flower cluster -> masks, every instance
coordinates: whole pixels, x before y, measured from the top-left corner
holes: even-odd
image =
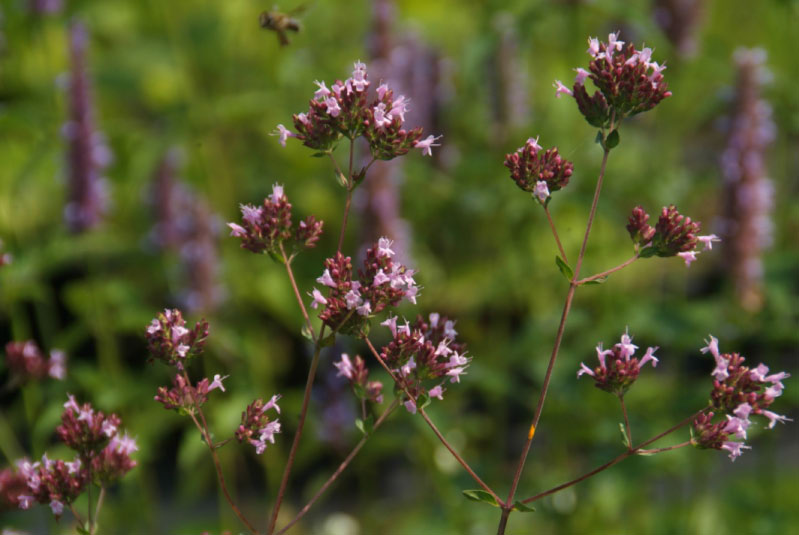
[[[577,73],[572,90],[559,81],[555,82],[557,96],[564,94],[571,96],[575,99],[582,114],[591,125],[602,128],[611,126],[611,118],[616,124],[622,119],[651,109],[665,98],[671,96],[663,79],[662,72],[666,67],[651,60],[652,49],[646,47],[639,51],[630,43],[625,47],[623,41],[618,41],[618,32],[609,34],[607,43],[601,42],[596,38],[589,38],[589,47],[587,51],[592,58],[587,71],[581,68],[575,69]],[[584,85],[586,79],[591,79],[598,90],[590,97]]]
[[[389,160],[405,154],[412,148],[420,148],[424,154],[431,155],[431,147],[436,146],[437,137],[431,135],[422,140],[423,130],[421,126],[407,131],[403,126],[408,108],[409,100],[401,95],[395,98],[392,89],[382,82],[376,89],[374,98],[369,100],[367,92],[370,85],[365,64],[356,61],[352,76],[343,82],[338,80],[329,88],[322,82],[315,81],[318,88],[310,101],[308,112],[295,114],[293,118],[296,133],[290,131],[282,125],[277,125],[280,143],[284,146],[288,137],[298,138],[305,146],[323,152],[331,151],[342,136],[352,140],[362,136],[368,141],[372,156],[376,159]]]
[[[261,398],[257,399],[252,403],[246,407],[246,409],[242,414],[242,422],[236,431],[235,434],[239,442],[247,441],[254,446],[257,454],[262,454],[265,450],[267,446],[267,441],[274,444],[275,440],[274,435],[280,432],[281,428],[279,420],[270,420],[266,414],[266,410],[273,409],[280,415],[280,407],[276,404],[281,395],[275,395],[265,404]]]
[[[69,395],[68,400],[64,405],[65,409],[61,417],[62,423],[55,429],[61,441],[84,457],[92,457],[106,446],[112,437],[116,436],[120,422],[119,416],[113,414],[106,416],[103,412],[94,410],[89,403],[85,403],[81,406],[76,401],[73,395]]]
[[[15,509],[19,508],[19,496],[24,495],[28,492],[27,477],[19,471],[9,467],[0,471],[0,511],[4,511],[8,509]]]
[[[184,378],[183,374],[177,373],[173,380],[173,387],[169,389],[164,386],[159,387],[154,399],[163,405],[166,410],[182,410],[188,413],[193,413],[196,407],[202,406],[207,400],[209,392],[218,388],[224,392],[225,390],[222,381],[228,376],[215,375],[213,382],[206,378],[202,379],[194,386]]]
[[[256,253],[266,252],[281,259],[280,247],[285,242],[290,242],[296,249],[303,248],[311,248],[316,245],[322,232],[323,222],[317,221],[313,216],[309,216],[294,229],[291,218],[291,211],[292,207],[284,193],[283,186],[275,183],[271,195],[264,199],[263,206],[241,205],[242,219],[242,226],[235,223],[227,223],[231,230],[231,235],[242,239],[241,247]]]
[[[382,390],[384,385],[379,381],[368,381],[368,370],[363,359],[357,355],[352,361],[346,353],[342,353],[340,361],[333,364],[339,371],[337,376],[342,376],[348,379],[354,392],[358,398],[375,403],[382,403],[383,399]]]
[[[400,387],[406,389],[415,399],[424,394],[432,398],[443,399],[443,383],[447,378],[452,383],[460,382],[460,376],[464,374],[471,358],[465,357],[465,344],[456,342],[457,332],[454,328],[454,322],[436,313],[431,313],[427,322],[420,315],[412,325],[406,320],[404,325],[397,325],[398,317],[390,317],[380,325],[388,326],[392,334],[392,340],[381,349],[380,357],[387,365],[393,368]],[[415,413],[417,408],[413,400],[405,400],[405,407],[410,413]],[[433,381],[437,384],[432,387],[426,387],[423,383]]]
[[[543,151],[538,142],[538,138],[529,138],[524,147],[519,148],[515,153],[506,155],[504,164],[510,171],[511,177],[521,189],[534,195],[542,204],[546,204],[550,198],[551,193],[565,187],[568,183],[573,171],[573,164],[559,155],[556,147]]]
[[[415,271],[393,261],[392,241],[384,237],[367,250],[363,268],[358,271],[358,280],[352,280],[353,270],[351,258],[338,253],[335,257],[326,259],[324,263],[325,271],[316,281],[329,289],[326,297],[319,289],[314,288],[311,294],[313,308],[323,307],[318,317],[336,332],[347,334],[364,335],[368,332],[369,316],[380,313],[386,306],[397,306],[403,297],[415,304],[419,289],[413,277]]]
[[[593,369],[582,363],[580,369],[577,373],[577,377],[586,374],[593,377],[597,388],[619,396],[623,396],[636,380],[643,365],[651,361],[654,368],[659,361],[653,354],[659,348],[655,347],[649,347],[644,355],[640,360],[633,356],[638,347],[632,343],[631,338],[627,332],[621,336],[620,343],[615,344],[612,349],[604,350],[601,342],[596,349],[599,365]]]
[[[42,379],[48,376],[62,381],[66,375],[66,356],[64,352],[56,349],[51,350],[49,359],[45,358],[37,344],[31,340],[24,342],[8,342],[5,347],[7,364],[12,373],[21,379]]]
[[[114,414],[106,416],[100,411],[95,411],[88,402],[80,406],[70,394],[61,418],[63,422],[55,429],[61,441],[78,453],[73,461],[50,460],[45,453],[41,462],[30,463],[26,458],[18,461],[18,475],[24,479],[26,487],[11,497],[21,509],[29,509],[34,502],[49,505],[55,516],[60,516],[65,506],[69,505],[86,489],[87,485],[94,483],[106,486],[119,479],[136,466],[136,462],[130,456],[137,448],[135,441],[126,434],[119,435],[120,419]]]
[[[634,208],[626,227],[636,248],[640,250],[639,254],[643,258],[655,256],[663,257],[678,256],[682,258],[688,267],[695,260],[700,251],[696,249],[698,243],[704,244],[704,249],[712,249],[712,243],[721,240],[714,234],[700,237],[700,223],[680,214],[672,204],[671,206],[662,208],[661,214],[655,227],[649,226],[648,221],[650,216],[639,206]]]
[[[174,309],[166,309],[150,322],[146,330],[146,339],[151,360],[160,360],[170,366],[174,366],[179,370],[183,370],[186,360],[202,353],[208,334],[208,324],[204,319],[197,323],[193,329],[189,330],[180,310]]]
[[[742,442],[729,440],[733,437],[744,441],[747,437],[747,430],[751,424],[750,415],[761,415],[769,421],[768,428],[773,428],[777,422],[791,421],[788,417],[766,410],[782,393],[784,388],[782,381],[791,376],[785,372],[769,374],[769,368],[762,363],[752,370],[743,364],[746,359],[737,353],[725,354],[720,353],[717,339],[711,335],[707,346],[701,349],[702,353],[711,353],[717,364],[711,374],[713,378],[713,389],[710,395],[710,407],[695,419],[692,432],[692,443],[699,448],[727,450],[732,461],[741,455],[743,449],[750,449]],[[726,419],[713,424],[713,409],[725,415]]]

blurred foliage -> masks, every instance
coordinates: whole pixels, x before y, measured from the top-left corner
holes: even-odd
[[[755,313],[739,308],[721,253],[707,253],[687,271],[678,259],[640,261],[603,284],[578,291],[538,433],[518,493],[523,498],[572,478],[620,453],[619,410],[612,397],[573,377],[581,360],[592,359],[597,341],[610,345],[628,325],[639,346],[659,345],[660,367],[646,370],[627,398],[635,439],[654,435],[702,407],[710,388],[711,359],[698,353],[709,332],[719,337],[721,348],[796,374],[799,325],[799,204],[799,101],[795,35],[799,5],[795,0],[707,0],[695,57],[680,58],[654,22],[650,1],[398,1],[397,31],[412,31],[449,62],[449,93],[436,128],[444,143],[434,161],[414,154],[404,159],[401,214],[412,227],[411,254],[424,289],[418,311],[452,315],[475,360],[463,382],[430,407],[430,415],[485,480],[504,496],[529,425],[567,287],[553,262],[556,250],[542,211],[508,179],[502,157],[533,135],[575,162],[573,182],[550,204],[567,251],[578,250],[601,156],[594,134],[569,99],[553,99],[552,79],[571,80],[572,68],[587,64],[585,38],[621,28],[627,38],[654,47],[674,96],[622,127],[620,147],[614,151],[582,273],[597,273],[626,259],[632,251],[623,225],[634,204],[653,212],[671,202],[712,229],[722,211],[719,160],[726,135],[715,126],[729,110],[735,71],[731,56],[738,46],[762,46],[774,78],[764,94],[773,107],[778,134],[768,156],[776,191],[775,243],[765,256],[765,306]],[[327,231],[319,247],[296,262],[299,284],[307,291],[337,236],[344,195],[325,160],[315,159],[296,142],[283,149],[269,132],[305,107],[315,81],[346,77],[354,60],[365,59],[372,7],[368,2],[313,2],[302,16],[303,28],[285,49],[256,23],[267,2],[194,0],[66,0],[63,13],[37,16],[23,0],[2,1],[0,76],[0,234],[15,263],[0,269],[0,330],[3,341],[33,338],[45,348],[62,347],[69,355],[68,377],[2,393],[1,447],[6,456],[39,456],[55,442],[53,432],[67,391],[119,415],[139,443],[138,466],[109,496],[100,521],[109,533],[192,533],[240,528],[217,489],[212,464],[191,423],[151,401],[157,386],[169,383],[168,369],[146,363],[143,328],[162,308],[175,305],[186,282],[178,255],[159,252],[149,240],[155,218],[146,198],[155,168],[168,147],[179,146],[186,157],[181,175],[223,221],[235,220],[239,202],[258,203],[276,182],[284,183],[296,213],[325,219]],[[791,423],[772,432],[752,431],[751,449],[733,465],[723,453],[683,449],[653,457],[631,459],[587,482],[540,501],[534,514],[513,514],[508,533],[787,533],[799,525],[797,426]],[[221,451],[223,464],[248,516],[264,526],[292,437],[310,356],[288,282],[280,266],[238,248],[235,239],[218,238],[223,303],[204,314],[212,325],[209,349],[192,374],[230,374],[227,394],[214,396],[207,409],[217,436],[232,435],[244,406],[255,397],[282,393],[284,435],[259,458],[247,447],[231,444]],[[499,511],[464,499],[460,490],[474,487],[420,420],[399,410],[367,444],[353,465],[296,529],[295,533],[487,533],[495,531]],[[103,226],[83,235],[70,235],[63,226],[65,147],[59,132],[68,112],[66,98],[56,81],[68,70],[67,23],[73,16],[84,20],[90,32],[90,64],[98,127],[107,135],[115,160],[108,171],[112,208]],[[282,522],[290,519],[358,440],[354,404],[332,365],[338,351],[365,352],[354,340],[342,338],[324,357]],[[497,19],[517,33],[521,64],[528,70],[528,123],[511,129],[491,124],[492,76],[502,28]],[[29,512],[4,512],[0,524],[38,532],[67,532],[68,522],[57,527],[46,507]],[[774,409],[796,419],[799,391],[791,380]],[[345,249],[358,251],[360,215],[355,213]],[[685,430],[663,441],[664,445],[688,440]]]

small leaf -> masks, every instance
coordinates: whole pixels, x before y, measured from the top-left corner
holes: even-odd
[[[604,137],[601,130],[599,131],[598,131],[596,136],[595,139],[595,143],[602,145],[604,140]],[[594,125],[597,126],[599,125]]]
[[[275,261],[281,264],[285,263],[284,262],[284,258],[275,251],[269,250],[268,255]]]
[[[556,264],[560,271],[569,282],[571,282],[574,276],[573,270],[571,268],[565,261],[558,256],[556,256],[555,259]]]
[[[308,325],[304,324],[301,329],[301,335],[306,338],[310,340],[313,340],[313,336]]]
[[[618,145],[620,141],[620,137],[617,128],[608,135],[605,141],[605,145],[607,149],[613,149]]]
[[[80,535],[90,535],[90,534],[89,530],[83,527],[84,526],[77,525],[76,528],[77,533]]]
[[[621,421],[619,424],[619,428],[621,432],[622,436],[622,442],[625,446],[625,447],[629,449],[631,448],[631,444],[629,440],[629,438],[626,432],[625,426]]]
[[[311,156],[315,158],[322,158],[327,156],[329,152],[325,152],[321,151],[319,152],[313,153]]]
[[[373,432],[374,428],[374,415],[371,415],[364,420],[359,418],[355,422],[356,427],[361,431],[364,436],[368,436]]]
[[[651,456],[655,455],[655,453],[649,452],[642,452],[638,451],[640,452],[636,452],[636,455],[643,456]]]
[[[520,501],[516,501],[513,505],[512,510],[515,510],[521,512],[535,512],[535,508],[527,505],[523,503]]]
[[[607,276],[589,281],[587,281],[582,285],[595,285],[604,284],[607,280]]]
[[[322,339],[320,343],[320,347],[327,347],[332,346],[335,342],[336,337],[336,333],[334,332]]]
[[[641,258],[649,258],[653,256],[657,253],[657,250],[653,247],[649,246],[651,247],[647,247],[640,251],[639,256]]]
[[[465,497],[470,500],[475,501],[487,503],[495,507],[499,507],[496,501],[492,495],[487,492],[483,490],[477,489],[472,489],[468,490],[463,490],[462,492]]]
[[[354,385],[353,383],[353,391],[356,396],[360,399],[366,399],[367,395],[367,393],[365,387],[359,383],[355,383]]]
[[[338,182],[341,186],[345,188],[349,186],[349,182],[347,178],[337,169],[335,171],[336,178]]]
[[[418,408],[423,409],[427,407],[431,402],[431,398],[426,392],[421,394],[416,398],[416,403]]]

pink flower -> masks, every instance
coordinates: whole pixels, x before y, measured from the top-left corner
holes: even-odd
[[[316,283],[317,282],[326,286],[333,288],[337,287],[337,285],[330,274],[329,269],[325,269],[322,275],[316,279]]]
[[[580,368],[577,373],[577,378],[581,377],[583,374],[587,374],[595,377],[595,372],[588,367],[583,363],[581,361],[580,366]]]
[[[432,156],[432,152],[431,147],[436,147],[441,145],[435,142],[443,136],[437,136],[429,135],[426,139],[414,142],[414,147],[422,150],[422,154],[425,155]]]
[[[358,306],[356,308],[357,313],[362,316],[368,316],[371,312],[371,304],[367,301],[363,301],[365,302]]]
[[[579,86],[584,85],[585,80],[589,77],[590,73],[582,68],[574,69],[577,73],[574,84]]]
[[[721,242],[720,238],[714,234],[706,236],[697,236],[698,241],[704,244],[706,250],[712,250],[712,242]]]
[[[408,102],[405,97],[405,96],[401,95],[396,99],[392,102],[392,108],[389,112],[389,116],[393,118],[398,117],[402,123],[405,121],[405,114],[408,109]]]
[[[721,448],[726,450],[730,452],[729,458],[733,461],[742,454],[742,449],[751,449],[751,447],[745,445],[741,442],[726,441],[722,444]]]
[[[677,256],[681,257],[685,262],[686,267],[690,267],[691,263],[697,260],[696,256],[699,252],[694,250],[694,251],[681,252],[677,253]]]
[[[390,125],[392,121],[390,116],[385,111],[386,107],[385,103],[380,102],[373,110],[373,114],[376,128],[383,128]]]
[[[386,237],[381,237],[378,241],[378,248],[377,253],[378,257],[386,256],[390,258],[394,256],[394,251],[390,248],[393,243],[394,242]]]
[[[296,137],[296,135],[290,131],[282,124],[278,124],[277,126],[279,138],[279,143],[284,147],[286,146],[286,142],[288,137]]]
[[[329,89],[326,86],[324,82],[315,81],[314,83],[320,88],[314,93],[314,97],[318,99],[319,98],[327,98],[331,93]]]
[[[338,102],[334,97],[330,97],[325,99],[324,103],[327,108],[327,113],[333,117],[337,117],[340,113],[341,109],[338,104]]]
[[[386,93],[389,89],[386,83],[381,83],[376,90],[378,97],[379,100],[383,100],[384,97]]]
[[[536,182],[535,188],[533,193],[538,199],[542,204],[550,197],[550,192],[547,184],[545,180],[541,180]]]
[[[788,421],[792,421],[791,419],[786,417],[787,416],[777,414],[771,411],[765,410],[760,413],[767,418],[768,418],[770,422],[768,426],[769,429],[772,429],[778,421],[781,423]]]
[[[51,500],[51,501],[49,505],[54,515],[59,516],[63,513],[64,505],[61,501],[55,499]]]
[[[277,403],[281,396],[280,393],[272,396],[268,402],[263,406],[262,412],[274,408],[279,415],[281,410]]]
[[[359,61],[354,64],[354,69],[352,77],[352,84],[356,89],[358,91],[364,91],[369,84],[369,82],[365,79],[366,75],[366,65]]]
[[[275,183],[272,187],[272,193],[270,196],[271,203],[278,204],[285,199],[284,189],[281,184]]]
[[[530,146],[533,150],[538,151],[542,150],[542,148],[539,144],[538,141],[540,137],[540,136],[535,137],[537,138],[531,138],[533,137],[528,138],[525,144],[526,145],[530,145]],[[522,147],[517,150],[517,152],[522,152],[525,148],[526,147]]]
[[[230,236],[237,237],[246,237],[247,233],[245,229],[239,225],[235,223],[230,222],[226,224],[231,230]],[[147,330],[149,334],[155,334],[151,330],[154,326],[150,326]],[[157,319],[152,321],[157,322]]]
[[[327,300],[321,293],[318,289],[314,288],[311,295],[313,299],[311,306],[312,308],[317,309],[319,305],[323,305],[323,306],[327,305]]]
[[[406,409],[409,413],[414,414],[416,413],[417,409],[415,402],[412,400],[408,400],[403,403]]]
[[[573,96],[573,91],[561,83],[563,82],[556,80],[553,85],[556,89],[556,97],[560,98],[561,95],[566,95]]]
[[[443,394],[444,390],[441,385],[437,385],[437,386],[433,388],[428,391],[428,395],[432,398],[434,397],[440,400],[443,400]]]
[[[598,38],[588,38],[589,47],[587,51],[592,57],[596,58],[599,54],[599,42]]]
[[[389,327],[392,334],[392,336],[396,336],[397,328],[397,322],[398,316],[390,316],[379,325]]]
[[[334,365],[339,371],[337,376],[343,376],[350,380],[353,380],[355,370],[353,366],[352,362],[349,357],[346,353],[342,353],[340,362],[335,362]]]
[[[213,380],[209,386],[208,391],[218,388],[225,393],[225,389],[222,383],[223,380],[229,377],[229,374],[223,377],[216,373]]]

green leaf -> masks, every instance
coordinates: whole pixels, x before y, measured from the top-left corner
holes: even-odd
[[[76,528],[77,533],[80,535],[90,535],[90,533],[88,529],[83,527],[84,526],[77,525]]]
[[[359,383],[355,383],[354,385],[353,383],[353,391],[356,396],[360,399],[364,399],[367,397],[367,393],[365,387]]]
[[[370,435],[374,429],[374,415],[371,415],[364,420],[359,418],[355,421],[356,427],[366,436]]]
[[[636,455],[641,456],[651,456],[655,455],[655,453],[649,452],[636,452]]]
[[[431,402],[431,398],[426,392],[421,394],[416,398],[416,403],[418,408],[423,409],[427,407]]]
[[[309,328],[308,324],[303,324],[302,328],[301,329],[301,335],[309,340],[313,340],[313,336]]]
[[[574,274],[572,269],[561,257],[557,256],[555,258],[555,262],[560,271],[570,283],[574,277]]]
[[[512,510],[515,510],[521,512],[535,512],[535,508],[527,505],[523,503],[520,501],[516,501],[513,505]]]
[[[334,332],[322,339],[320,343],[320,347],[327,347],[332,346],[335,342],[336,337],[336,333]]]
[[[620,137],[617,128],[608,135],[605,141],[605,145],[607,149],[613,149],[618,145],[620,141]]]
[[[604,284],[607,280],[607,276],[585,282],[583,285],[595,285]]]
[[[645,248],[639,253],[639,257],[642,258],[649,258],[653,256],[657,253],[657,250],[653,247],[650,246]]]
[[[325,152],[321,151],[319,152],[313,153],[311,156],[315,158],[322,158],[327,156],[329,152]]]
[[[604,138],[603,134],[601,130],[599,130],[595,138],[595,143],[602,145],[604,140]],[[595,125],[593,126],[597,126],[599,125]]]
[[[335,171],[336,178],[338,182],[341,186],[345,188],[349,186],[349,182],[346,176],[337,169]]]
[[[477,489],[472,489],[468,490],[463,490],[462,492],[465,497],[470,500],[475,501],[487,503],[495,507],[499,507],[499,506],[493,496],[487,492],[483,490]]]
[[[284,262],[284,258],[279,254],[275,251],[269,250],[268,255],[275,261],[281,264],[285,263]]]
[[[622,436],[622,442],[625,446],[625,447],[629,449],[632,447],[628,436],[626,432],[625,426],[621,421],[619,424],[619,428],[621,432]]]

